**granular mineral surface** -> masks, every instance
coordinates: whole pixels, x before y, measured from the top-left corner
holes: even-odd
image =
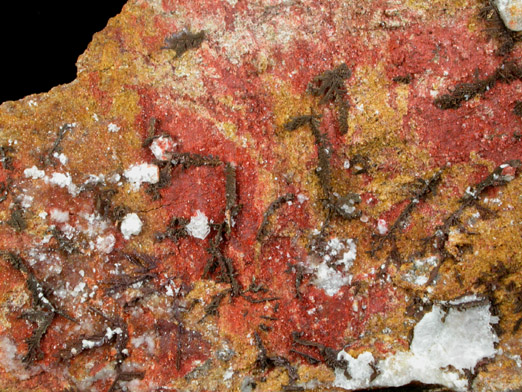
[[[415,384],[422,390],[514,391],[522,389],[522,226],[522,47],[519,33],[506,28],[496,8],[482,1],[206,0],[130,0],[94,39],[78,61],[75,81],[0,107],[0,391],[112,391],[230,391],[253,392],[361,390]]]

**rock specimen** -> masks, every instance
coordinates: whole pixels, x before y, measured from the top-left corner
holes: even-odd
[[[280,0],[244,1],[131,0],[94,40],[78,61],[78,79],[48,92],[0,105],[0,388],[4,391],[340,391],[416,384],[420,390],[493,391],[519,390],[522,386],[522,256],[520,238],[522,219],[522,121],[519,108],[522,92],[522,51],[517,34],[505,28],[495,8],[476,1],[403,1]]]
[[[522,0],[496,0],[495,4],[499,13],[507,28],[514,31],[522,31]]]

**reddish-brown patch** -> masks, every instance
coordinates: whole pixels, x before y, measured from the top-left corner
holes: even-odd
[[[465,24],[459,24],[450,30],[433,25],[429,26],[417,26],[405,32],[399,31],[391,35],[388,49],[390,61],[387,71],[390,78],[408,74],[412,75],[410,86],[409,110],[404,119],[404,134],[413,131],[420,136],[421,148],[428,149],[435,165],[439,167],[449,163],[468,162],[472,152],[497,164],[520,155],[522,148],[519,141],[513,137],[513,124],[516,120],[515,115],[509,110],[514,96],[522,89],[522,81],[515,81],[510,84],[498,83],[488,92],[462,104],[458,109],[441,110],[433,104],[435,96],[446,94],[457,84],[473,82],[474,77],[484,78],[490,75],[502,63],[502,59],[489,53],[490,49],[483,35],[470,35]],[[431,83],[437,84],[438,78],[444,78],[444,83],[434,96],[430,92]],[[418,76],[425,75],[428,69],[431,74],[419,80]]]
[[[113,99],[110,92],[101,88],[100,87],[100,75],[98,71],[89,72],[87,76],[88,80],[88,84],[90,93],[97,103],[97,111],[102,115],[107,113],[112,105]]]

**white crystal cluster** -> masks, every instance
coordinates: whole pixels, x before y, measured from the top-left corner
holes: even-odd
[[[495,0],[494,2],[497,9],[504,23],[508,29],[515,31],[522,31],[522,0]]]
[[[427,384],[439,384],[458,391],[467,391],[468,383],[464,370],[472,371],[477,363],[484,358],[488,358],[496,355],[495,343],[499,341],[490,324],[498,323],[498,318],[491,315],[489,304],[478,304],[464,309],[451,308],[446,312],[440,305],[434,305],[431,312],[426,313],[414,329],[414,335],[408,352],[399,352],[377,362],[370,352],[365,352],[353,357],[345,351],[340,351],[338,357],[347,361],[347,369],[351,379],[345,377],[345,369],[336,369],[334,385],[348,390],[372,387],[388,387],[405,385],[415,381]],[[475,298],[471,297],[448,303],[454,305],[475,302]],[[373,381],[369,381],[374,368],[378,369],[378,375]]]

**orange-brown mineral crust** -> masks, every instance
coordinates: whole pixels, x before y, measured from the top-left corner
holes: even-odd
[[[119,15],[108,22],[77,62],[78,74],[74,82],[0,107],[0,391],[128,391],[234,391],[249,392],[361,390],[415,384],[419,390],[513,391],[522,389],[522,164],[522,59],[521,35],[505,28],[494,7],[483,1],[289,0],[130,0]]]

